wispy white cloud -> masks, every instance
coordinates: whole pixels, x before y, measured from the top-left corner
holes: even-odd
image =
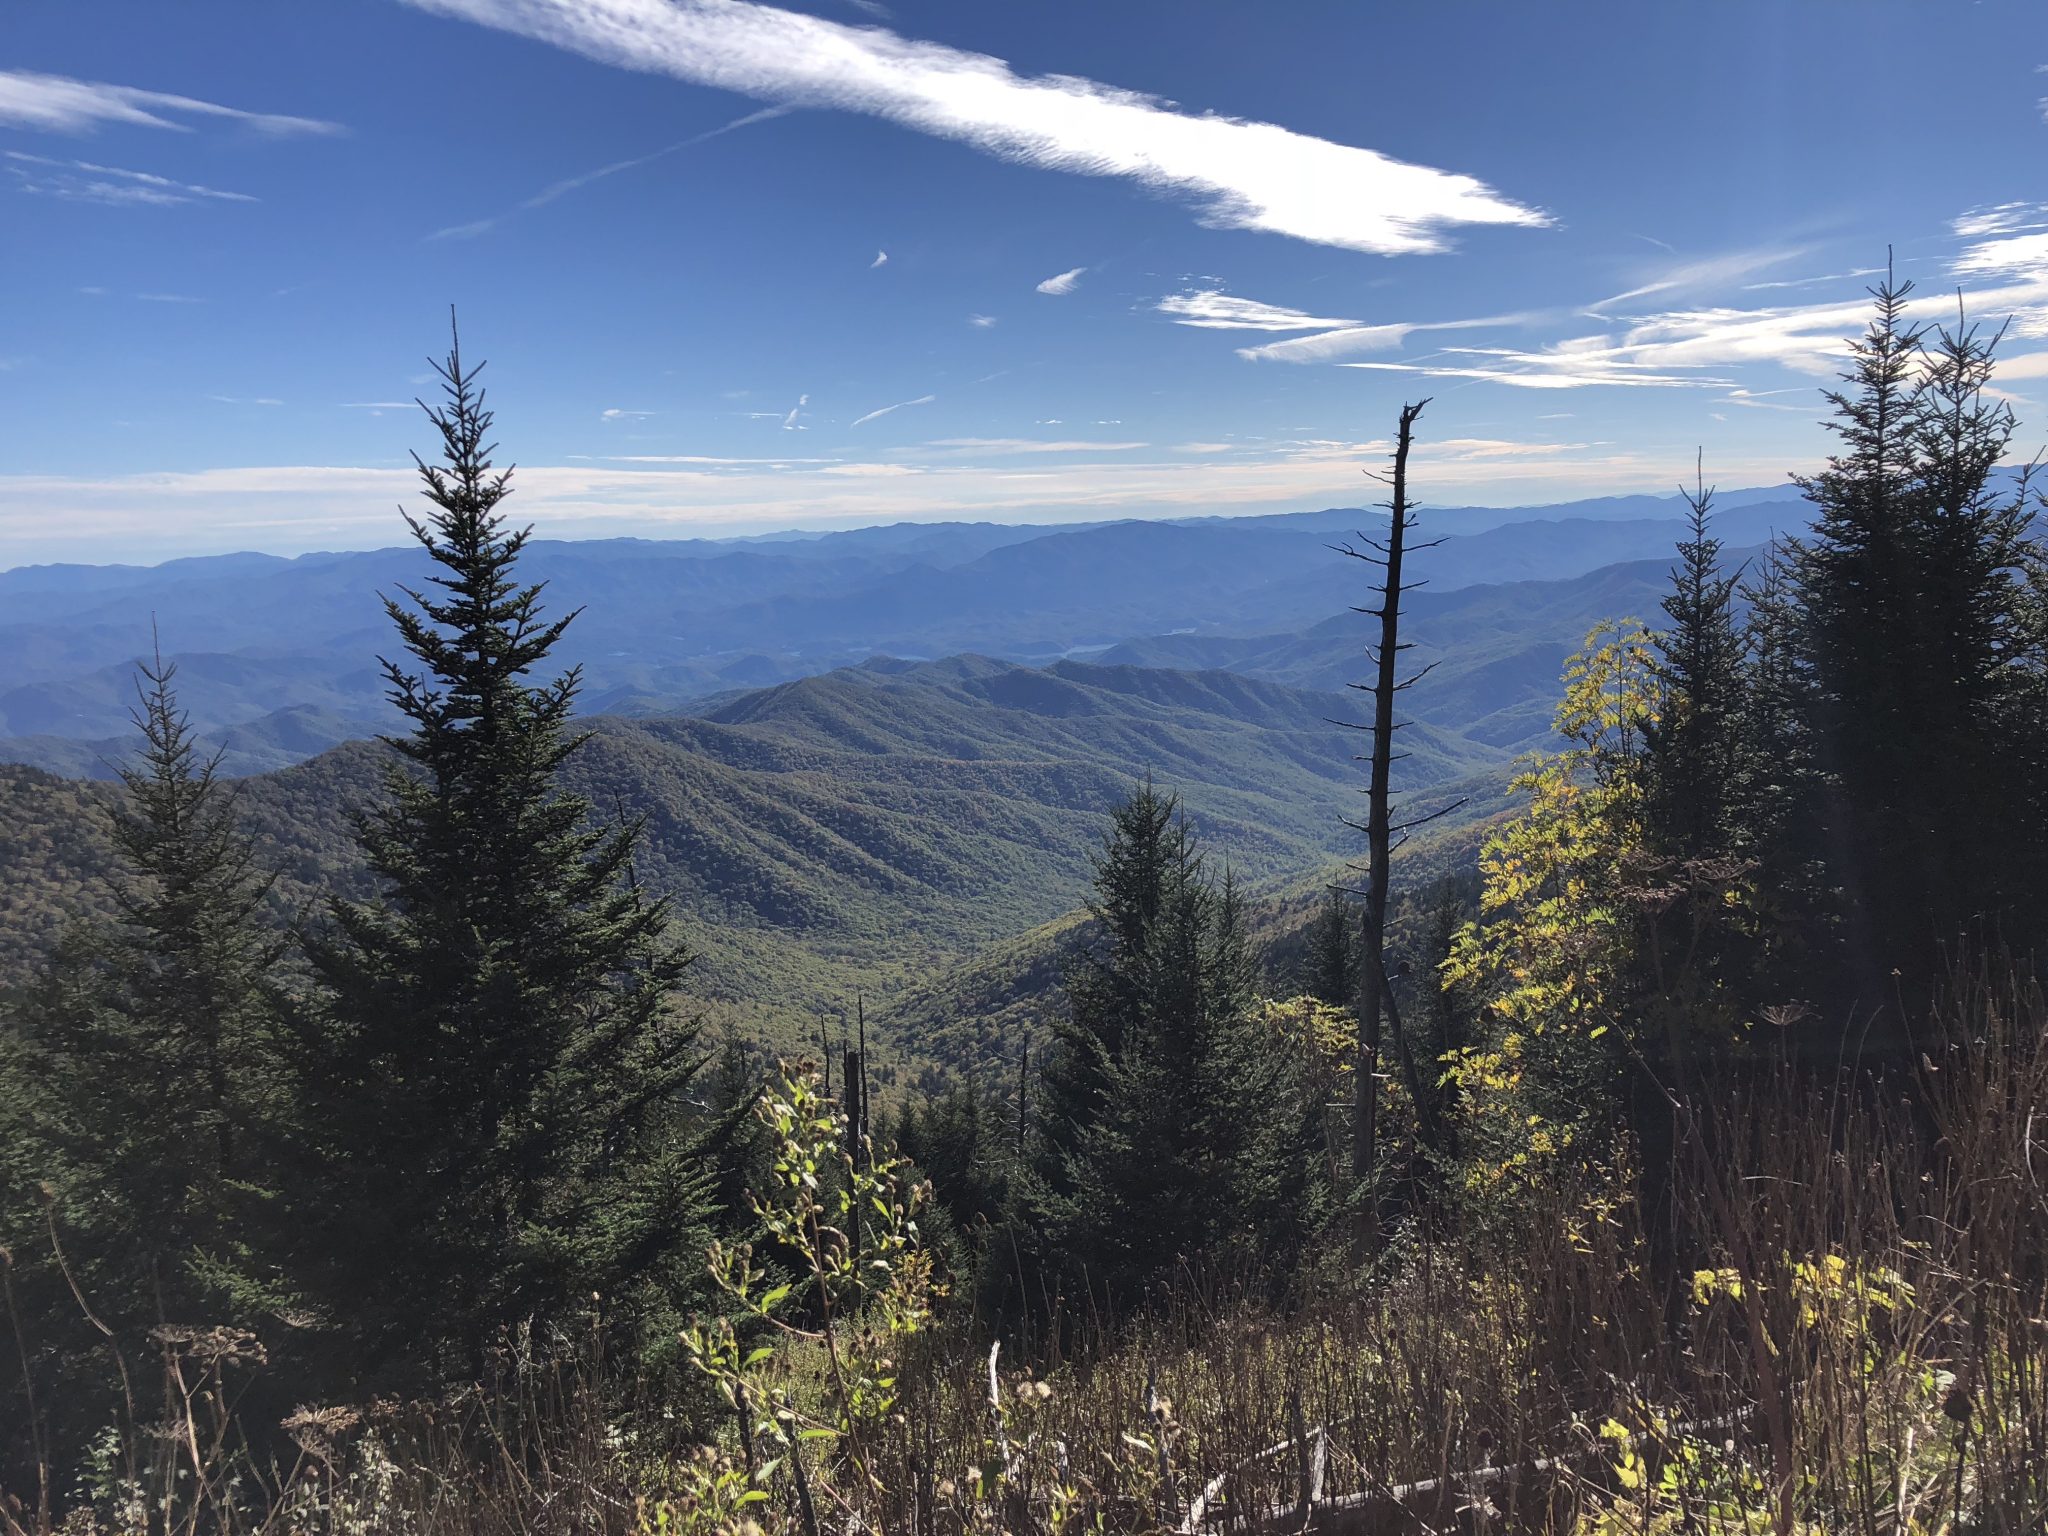
[[[88,180],[76,177],[30,178],[16,170],[16,189],[26,194],[54,196],[67,201],[95,203],[110,207],[171,206],[191,202],[190,198],[171,194],[158,189],[131,184]]]
[[[607,64],[661,74],[786,105],[862,112],[1040,168],[1129,179],[1192,200],[1208,224],[1281,234],[1320,244],[1382,254],[1441,251],[1447,228],[1458,225],[1545,226],[1550,218],[1472,178],[1257,122],[1184,112],[1157,98],[1068,75],[1022,77],[1000,59],[743,0],[410,0],[414,5],[544,41]]]
[[[2002,380],[2021,380],[2048,379],[2048,351],[2001,356],[1997,364],[1997,377]]]
[[[891,404],[869,412],[853,421],[850,425],[856,427],[902,409],[931,403],[936,399],[936,395],[928,394],[917,398]]]
[[[1543,317],[1535,312],[1433,322],[1397,322],[1373,325],[1349,325],[1336,330],[1238,349],[1238,355],[1250,361],[1307,364],[1334,362],[1361,354],[1384,351],[1402,346],[1412,333],[1512,327],[1528,324]]]
[[[1765,390],[1759,391],[1737,386],[1728,390],[1721,398],[1724,403],[1748,409],[1783,412],[1811,416],[1813,412],[1811,388]],[[1774,396],[1793,396],[1794,400],[1778,400]]]
[[[889,256],[886,250],[879,250],[869,266],[870,270],[882,267],[888,263]]]
[[[1492,382],[1522,388],[1551,390],[1603,385],[1665,388],[1692,387],[1729,381],[1599,368],[1586,369],[1462,366],[1449,364],[1349,362],[1337,366],[1359,369],[1416,374],[1424,377]]]
[[[652,465],[739,466],[818,465],[838,463],[836,459],[826,458],[768,457],[739,457],[696,455],[622,455],[580,456],[571,457],[598,457],[605,462]]]
[[[1084,440],[1040,440],[1013,438],[968,438],[937,439],[924,445],[928,449],[970,453],[1029,454],[1113,453],[1141,450],[1151,446],[1144,442],[1115,442]]]
[[[785,431],[804,430],[799,423],[800,412],[809,404],[809,393],[803,393],[794,407],[793,406],[781,420],[781,429]]]
[[[1965,249],[1952,265],[1957,274],[1970,276],[2003,276],[2048,277],[2048,232],[2006,236],[1981,242]]]
[[[1860,297],[1855,300],[1746,309],[1723,306],[1641,316],[1616,332],[1580,335],[1537,348],[1446,348],[1428,357],[1408,362],[1353,362],[1343,366],[1490,382],[1531,389],[1561,389],[1600,386],[1643,388],[1706,388],[1742,392],[1744,405],[1755,400],[1733,371],[1766,363],[1817,377],[1826,377],[1841,368],[1849,339],[1867,324],[1870,306]],[[1972,312],[2003,315],[2031,295],[2036,303],[2048,298],[2048,289],[2022,285],[1970,295]],[[1954,298],[1928,294],[1913,299],[1908,314],[1938,320],[1953,313]]]
[[[283,406],[283,400],[271,397],[236,397],[220,394],[210,394],[206,397],[214,402],[232,405],[249,405],[267,407]]]
[[[253,112],[174,94],[34,72],[0,70],[0,124],[79,135],[111,123],[190,132],[191,124],[180,119],[197,117],[228,120],[270,135],[329,135],[347,132],[340,124],[304,117]]]
[[[1351,326],[1238,350],[1248,360],[1338,364],[1369,370],[1545,390],[1599,387],[1715,390],[1732,404],[1763,411],[1789,408],[1769,400],[1750,369],[1763,364],[1815,377],[1828,377],[1843,366],[1848,340],[1868,323],[1869,303],[1861,293],[1813,302],[1713,303],[1612,317],[1598,305],[1573,311],[1555,309],[1464,321]],[[1958,278],[1981,280],[1961,297],[1970,314],[2010,324],[2015,338],[2048,336],[2048,205],[2011,203],[1966,214],[1951,227],[1967,241],[1950,264]],[[1688,289],[1790,289],[1872,276],[1883,269],[1854,269],[1815,276],[1741,283],[1739,278],[1799,254],[1790,247],[1741,253],[1678,265],[1601,305]],[[1381,360],[1359,355],[1400,350],[1422,332],[1496,327],[1554,325],[1569,314],[1607,328],[1532,346],[1449,346],[1420,357]],[[1930,289],[1913,295],[1906,312],[1915,319],[1937,323],[1953,320],[1957,297]]]
[[[432,241],[468,239],[484,235],[518,213],[537,209],[592,183],[637,168],[759,122],[770,120],[786,115],[788,108],[773,107],[749,113],[645,154],[620,160],[556,181],[502,213],[435,230],[427,238]]]
[[[154,303],[185,305],[194,305],[208,302],[203,297],[172,292],[141,292],[134,296],[138,301]]]
[[[1967,239],[1978,239],[1988,236],[2009,234],[2048,226],[2048,204],[2024,201],[2012,201],[1970,210],[1952,221],[1951,230],[1956,236]]]
[[[1080,277],[1089,269],[1083,265],[1068,270],[1043,280],[1036,285],[1036,291],[1042,295],[1061,296],[1071,293],[1078,287]]]
[[[1804,278],[1773,280],[1742,284],[1740,290],[1745,292],[1783,290],[1859,279],[1882,274],[1887,269],[1880,267],[1851,268],[1841,272],[1821,274]]]
[[[1390,350],[1400,347],[1418,327],[1412,323],[1390,323],[1370,326],[1351,326],[1287,340],[1236,349],[1239,356],[1250,361],[1273,361],[1305,364],[1331,362],[1362,353]]]
[[[1422,455],[1424,461],[1434,459],[1447,462],[1529,457],[1541,458],[1588,450],[1592,445],[1584,443],[1558,443],[1482,438],[1448,438],[1424,444]]]
[[[1216,288],[1163,297],[1154,308],[1174,319],[1177,324],[1204,329],[1238,329],[1263,331],[1322,330],[1358,327],[1360,321],[1316,316],[1303,311],[1230,295]]]
[[[976,313],[968,316],[968,323],[975,328],[986,329],[995,327],[998,322],[997,318],[986,314]]]
[[[1754,274],[1805,255],[1804,247],[1774,247],[1733,252],[1675,263],[1658,269],[1637,285],[1587,306],[1596,312],[1639,298],[1660,294],[1688,293],[1724,288]]]
[[[183,182],[157,174],[74,159],[62,159],[11,150],[3,152],[19,191],[115,206],[170,206],[207,200],[243,203],[259,201],[251,195]]]

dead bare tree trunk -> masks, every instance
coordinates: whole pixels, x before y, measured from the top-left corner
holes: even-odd
[[[1396,829],[1391,816],[1391,767],[1400,755],[1393,752],[1395,698],[1430,669],[1402,681],[1396,674],[1399,653],[1412,647],[1399,639],[1401,596],[1415,584],[1403,584],[1403,564],[1414,519],[1407,485],[1414,424],[1429,401],[1425,399],[1402,408],[1388,482],[1390,522],[1385,540],[1358,535],[1359,548],[1339,546],[1342,553],[1381,567],[1378,607],[1354,610],[1380,620],[1380,637],[1371,655],[1376,674],[1373,682],[1350,685],[1373,696],[1368,817],[1362,828],[1368,839],[1364,966],[1360,998],[1353,1134],[1353,1176],[1360,1198],[1359,1234],[1367,1245],[1377,1226],[1371,1187],[1378,1154],[1377,1081],[1381,1053],[1383,1012],[1393,1019],[1396,1050],[1428,1142],[1435,1143],[1432,1108],[1393,1006],[1384,953],[1389,864]]]

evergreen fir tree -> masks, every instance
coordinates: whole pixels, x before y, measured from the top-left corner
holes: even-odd
[[[706,1124],[703,1136],[710,1170],[708,1188],[712,1206],[728,1230],[751,1230],[755,1222],[749,1197],[765,1192],[773,1166],[768,1131],[755,1114],[765,1083],[730,1019],[721,1030],[717,1045],[700,1079]]]
[[[1446,874],[1424,896],[1426,909],[1419,946],[1421,964],[1415,968],[1414,985],[1417,996],[1417,1051],[1431,1067],[1424,1076],[1435,1095],[1435,1120],[1450,1134],[1455,1133],[1456,1083],[1446,1080],[1445,1063],[1473,1042],[1475,1035],[1473,1008],[1447,973],[1459,935],[1477,908],[1478,895],[1476,877]]]
[[[1211,884],[1175,801],[1146,784],[1116,811],[1098,868],[1093,912],[1099,936],[1068,977],[1069,1017],[1059,1022],[1042,1076],[1028,1205],[1054,1263],[1122,1304],[1135,1301],[1156,1279],[1263,1259],[1294,1210],[1279,1209],[1300,1195],[1317,1125],[1282,1091],[1282,1055],[1261,1039],[1252,1011],[1256,979],[1236,883]]]
[[[1742,572],[1721,569],[1722,542],[1711,532],[1713,490],[1700,481],[1683,495],[1688,511],[1688,533],[1678,547],[1679,563],[1671,572],[1672,589],[1661,602],[1670,627],[1657,637],[1660,696],[1657,721],[1646,731],[1646,834],[1653,856],[1681,862],[1728,854],[1736,839],[1733,813],[1743,653],[1733,605]]]
[[[1999,335],[1986,336],[1960,313],[1955,328],[1937,327],[1925,347],[1926,369],[1915,428],[1921,515],[1918,558],[1923,584],[1915,643],[1930,675],[1920,733],[1943,794],[1932,839],[1937,863],[1924,877],[1957,928],[1974,938],[2033,944],[2045,932],[2039,912],[2048,892],[2048,713],[2042,709],[2041,682],[2048,673],[2048,646],[2031,598],[2043,558],[2033,538],[2031,467],[2004,481],[1998,474],[2017,427],[2011,404],[1989,392]]]
[[[1228,1174],[1228,1227],[1221,1233],[1223,1258],[1277,1277],[1293,1273],[1322,1227],[1334,1192],[1327,1182],[1325,1105],[1313,1065],[1304,1054],[1287,1052],[1258,1021],[1259,971],[1241,888],[1228,868],[1215,894],[1214,926],[1208,944],[1206,1007],[1219,1079],[1217,1133]]]
[[[1839,889],[1854,986],[1866,1004],[1888,1000],[1887,974],[1906,953],[1927,956],[1933,936],[1926,909],[1896,875],[1927,860],[1923,760],[1934,747],[1915,736],[1929,678],[1909,638],[1917,633],[1916,502],[1922,494],[1913,451],[1922,331],[1904,318],[1911,285],[1888,279],[1873,291],[1876,311],[1865,334],[1854,343],[1844,388],[1827,392],[1840,449],[1820,474],[1796,480],[1816,510],[1811,536],[1788,546],[1800,658],[1810,672],[1815,768],[1828,787],[1815,803],[1830,877]]]
[[[142,737],[138,760],[118,770],[124,793],[112,819],[116,920],[73,931],[0,1032],[0,1244],[13,1253],[15,1298],[37,1347],[34,1366],[50,1434],[67,1455],[115,1419],[116,1371],[102,1348],[147,1356],[153,1326],[251,1324],[278,1296],[249,1251],[261,1168],[256,1135],[274,1107],[272,1060],[281,933],[264,915],[273,880],[236,824],[234,798],[214,759],[201,757],[174,691],[175,668],[158,657],[140,667],[135,723]],[[86,1327],[77,1302],[82,1294],[107,1334]],[[64,1245],[62,1270],[50,1245],[53,1229]],[[0,1463],[13,1449],[0,1433]]]
[[[438,568],[430,594],[408,589],[384,605],[413,662],[385,662],[392,702],[410,723],[378,807],[357,818],[360,847],[384,889],[373,901],[333,901],[331,928],[308,946],[323,995],[304,1020],[302,1085],[318,1191],[316,1285],[333,1321],[351,1330],[351,1358],[445,1374],[478,1371],[489,1343],[516,1324],[567,1324],[599,1295],[612,1314],[656,1314],[698,1281],[694,1251],[706,1220],[702,1147],[684,1129],[683,1090],[699,1064],[695,1029],[673,1006],[689,955],[669,939],[667,904],[645,898],[631,877],[638,825],[595,826],[588,802],[557,787],[556,772],[589,739],[569,725],[579,679],[574,668],[548,684],[528,682],[576,615],[544,620],[539,589],[514,577],[529,531],[508,529],[501,511],[511,472],[492,468],[491,413],[456,344],[441,369],[446,403],[427,412],[441,439],[442,463],[416,460],[431,513],[407,524]]]
[[[971,1080],[927,1096],[921,1112],[908,1100],[902,1107],[894,1139],[896,1150],[911,1160],[932,1183],[937,1202],[957,1231],[969,1235],[1000,1220],[1006,1204],[1011,1160],[1001,1107],[988,1099]]]
[[[1066,1200],[1072,1192],[1059,1148],[1105,1109],[1113,1067],[1122,1052],[1126,1027],[1144,1005],[1150,980],[1150,947],[1172,882],[1183,873],[1170,863],[1175,850],[1185,850],[1185,836],[1174,837],[1175,802],[1147,783],[1114,810],[1103,853],[1097,860],[1090,912],[1099,933],[1067,975],[1068,1015],[1053,1024],[1053,1047],[1041,1069],[1035,1117],[1046,1133],[1040,1171],[1054,1200]]]
[[[1799,482],[1817,510],[1812,536],[1793,547],[1790,570],[1799,658],[1809,681],[1814,761],[1826,789],[1816,800],[1830,880],[1840,892],[1853,992],[1865,1004],[1889,1002],[1903,984],[1908,1003],[1923,991],[1945,948],[2015,921],[2031,926],[2042,832],[2031,814],[2017,824],[1987,814],[1990,799],[2038,769],[2039,722],[2029,705],[2041,659],[2038,629],[2030,623],[2022,574],[2030,562],[2024,488],[1996,490],[1992,474],[2013,433],[2011,412],[1985,395],[1994,344],[1963,324],[1924,347],[1926,333],[1903,319],[1910,284],[1887,282],[1875,291],[1877,312],[1840,390],[1829,393],[1841,448],[1822,473]]]
[[[1801,623],[1786,544],[1774,542],[1750,568],[1741,591],[1747,610],[1742,631],[1744,662],[1736,729],[1734,809],[1747,855],[1756,864],[1751,895],[1757,906],[1759,944],[1752,956],[1751,995],[1773,1005],[1813,996],[1817,959],[1829,946],[1835,915],[1827,898],[1819,800],[1821,791],[1813,740],[1815,712],[1811,673],[1801,659]]]
[[[1641,984],[1658,999],[1648,1010],[1663,1020],[1646,1038],[1650,1050],[1687,1051],[1702,1030],[1716,1034],[1729,1026],[1738,1003],[1730,983],[1750,978],[1747,923],[1750,864],[1740,816],[1744,649],[1734,607],[1742,572],[1721,569],[1722,543],[1711,531],[1713,492],[1698,475],[1693,490],[1683,491],[1689,522],[1662,606],[1669,626],[1655,637],[1655,713],[1645,722],[1642,766],[1644,843],[1635,897],[1644,917]]]
[[[134,720],[143,742],[137,760],[118,769],[125,795],[112,820],[118,921],[103,931],[76,935],[22,1013],[23,1036],[37,1057],[44,1139],[82,1187],[77,1211],[96,1232],[126,1283],[106,1275],[106,1306],[157,1320],[194,1321],[234,1310],[223,1290],[239,1272],[234,1186],[251,1172],[250,1136],[270,1087],[265,1071],[278,998],[272,975],[283,945],[262,914],[273,883],[236,823],[232,793],[218,775],[218,758],[201,758],[173,687],[176,668],[158,658],[141,666]]]
[[[1360,963],[1357,925],[1354,912],[1341,891],[1327,890],[1307,930],[1302,965],[1302,992],[1337,1007],[1356,1006]]]

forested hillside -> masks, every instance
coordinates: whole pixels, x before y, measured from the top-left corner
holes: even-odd
[[[1144,775],[1176,786],[1205,841],[1249,880],[1267,883],[1323,867],[1357,797],[1351,767],[1333,745],[1349,699],[1235,676],[1067,663],[1040,670],[976,657],[936,663],[873,664],[739,696],[703,717],[591,720],[591,742],[566,766],[566,781],[607,815],[646,820],[637,869],[649,889],[670,897],[702,954],[692,992],[731,1007],[753,1035],[794,1044],[805,1038],[819,1009],[844,1014],[861,991],[884,1010],[897,987],[1071,910],[1085,888],[1102,816]],[[0,926],[0,961],[15,980],[58,932],[65,913],[110,909],[94,875],[103,862],[85,806],[110,805],[108,789],[16,769],[0,785],[0,822],[24,850]],[[386,753],[358,742],[237,785],[242,814],[294,905],[330,888],[366,889],[349,828],[350,812],[374,801]],[[1507,758],[1492,747],[1440,732],[1417,735],[1414,784],[1450,795],[1453,783],[1500,774]],[[891,1041],[913,1063],[926,1055],[914,1031]]]

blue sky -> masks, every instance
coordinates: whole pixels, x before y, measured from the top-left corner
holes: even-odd
[[[1700,448],[1722,485],[1771,483],[1824,453],[1816,396],[1889,243],[1936,317],[1962,287],[1985,320],[2013,319],[2005,380],[2034,444],[2048,429],[2048,12],[2027,3],[1370,4],[984,3],[853,0],[355,0],[327,5],[75,0],[9,7],[0,60],[0,565],[395,543],[427,354],[442,347],[451,302],[488,375],[525,515],[551,536],[724,534],[914,518],[1084,519],[1316,507],[1357,501],[1400,401],[1429,393],[1420,489],[1439,503],[1519,503],[1670,487]]]

